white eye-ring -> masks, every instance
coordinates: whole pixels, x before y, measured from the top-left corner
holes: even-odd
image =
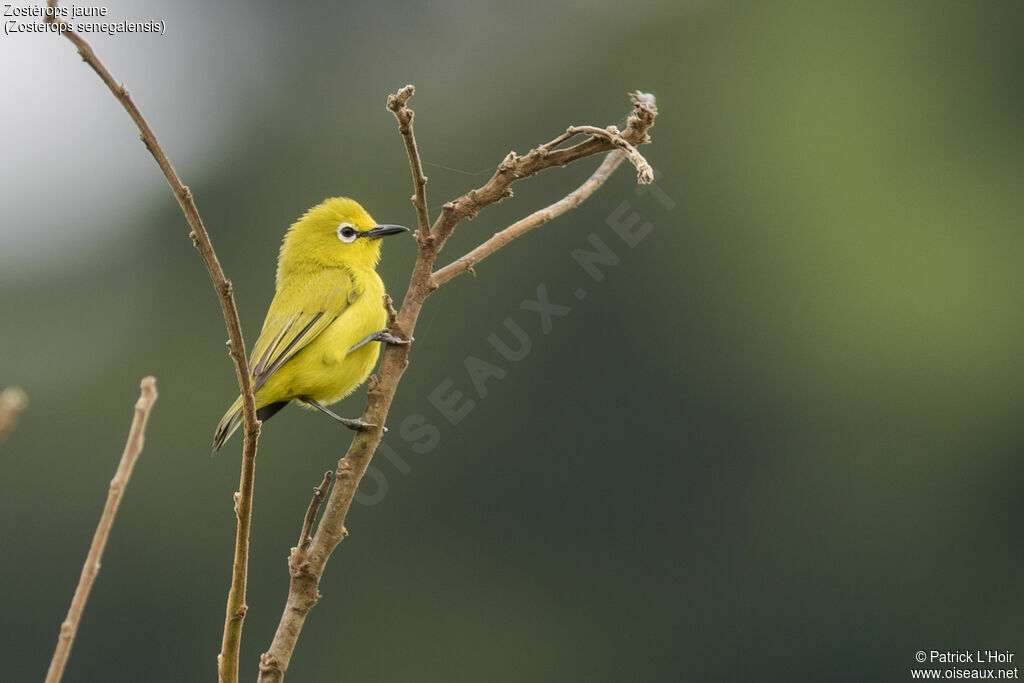
[[[351,243],[360,235],[351,223],[342,223],[337,228],[336,233],[339,240],[345,243]]]

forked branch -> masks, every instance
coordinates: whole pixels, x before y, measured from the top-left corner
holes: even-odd
[[[519,236],[575,206],[591,195],[626,157],[636,165],[640,182],[651,182],[650,167],[634,147],[648,140],[647,133],[658,113],[652,95],[632,94],[634,108],[624,132],[612,128],[574,127],[545,145],[540,146],[522,157],[510,152],[486,184],[447,203],[429,231],[425,230],[426,200],[423,178],[411,124],[411,112],[405,106],[414,89],[410,85],[388,98],[387,108],[395,115],[409,154],[415,190],[414,201],[420,222],[418,255],[402,305],[390,325],[403,338],[411,338],[425,299],[445,282]],[[286,606],[271,646],[260,658],[260,683],[282,682],[306,617],[320,596],[318,586],[327,561],[346,533],[344,522],[357,488],[383,435],[379,427],[357,433],[335,471],[336,482],[325,504],[323,515],[300,566],[290,561],[290,586]],[[511,194],[510,184],[546,169],[615,149],[588,181],[561,200],[510,226],[453,264],[432,273],[438,255],[459,222]],[[387,345],[378,370],[369,383],[368,400],[362,419],[371,424],[383,426],[398,385],[408,363],[410,345]],[[564,150],[557,147],[581,132],[593,137]]]
[[[624,149],[648,142],[647,130],[653,125],[657,112],[653,96],[647,93],[635,92],[630,94],[634,107],[628,118],[626,129],[616,136],[607,128],[586,127],[588,130],[601,131],[597,135],[568,148],[557,148],[564,142],[579,133],[569,132],[579,127],[570,127],[565,133],[521,156],[513,152],[509,153],[486,184],[444,205],[441,214],[434,224],[431,231],[435,239],[443,243],[463,219],[475,217],[483,208],[511,195],[510,185],[517,180],[531,176],[551,167],[563,166],[574,161],[619,147]],[[638,154],[630,156],[637,164],[638,182],[647,183],[654,178],[646,161]]]
[[[560,200],[536,211],[495,234],[486,241],[463,256],[433,273],[430,281],[438,287],[464,272],[474,272],[474,266],[511,241],[578,206],[601,186],[626,157],[626,153],[621,150],[616,150],[608,154],[597,170],[579,187]]]

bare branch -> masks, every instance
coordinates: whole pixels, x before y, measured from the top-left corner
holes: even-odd
[[[295,619],[282,619],[274,640],[274,644],[289,643],[287,648],[278,647],[261,655],[259,667],[260,671],[259,680],[283,680],[283,675],[288,663],[288,658],[282,666],[277,653],[284,653],[287,658],[294,648],[304,620],[305,614],[320,597],[314,586],[312,597],[290,590],[286,613],[296,615]],[[309,549],[312,541],[311,533],[317,513],[328,493],[334,472],[326,471],[320,485],[314,488],[314,495],[307,510],[297,546],[292,548],[288,560],[289,572],[293,586],[310,575]],[[342,535],[347,533],[343,528]]]
[[[326,496],[332,480],[333,472],[329,470],[324,473],[322,483],[314,489],[314,494],[307,511],[297,547],[304,552],[308,548],[311,540],[312,529],[316,516],[322,503]]]
[[[218,665],[221,681],[236,681],[242,624],[245,613],[245,594],[247,577],[248,545],[254,484],[255,455],[260,428],[256,415],[251,376],[245,354],[245,345],[231,283],[226,277],[216,255],[189,188],[183,184],[146,121],[123,85],[118,83],[99,59],[89,44],[72,30],[66,29],[61,32],[74,44],[82,58],[99,76],[127,112],[139,130],[141,139],[156,161],[175,195],[191,229],[189,235],[204,261],[219,299],[229,338],[228,349],[233,361],[242,399],[244,426],[243,456],[236,505],[237,520],[232,583],[227,602],[224,635]],[[55,24],[58,20],[55,13],[45,18],[47,22]],[[58,0],[47,0],[47,5],[55,9]]]
[[[516,180],[534,175],[543,170],[556,166],[562,166],[585,157],[620,147],[620,143],[611,141],[611,135],[604,129],[605,136],[594,137],[568,148],[554,149],[560,144],[574,135],[568,132],[520,157],[513,151],[503,160],[490,180],[484,185],[444,205],[441,214],[433,225],[431,232],[435,239],[443,245],[461,220],[474,217],[485,207],[511,195],[510,185]],[[658,112],[652,95],[636,92],[630,95],[634,108],[627,121],[627,126],[620,136],[622,141],[634,146],[650,141],[646,132],[653,124]],[[638,168],[638,177],[643,173]]]
[[[393,113],[399,124],[399,130],[403,137],[406,147],[414,183],[414,195],[412,199],[417,213],[418,225],[417,240],[422,242],[430,239],[430,223],[426,200],[425,189],[427,178],[423,173],[417,146],[412,128],[414,111],[406,107],[406,104],[415,91],[415,87],[410,84],[401,89],[396,94],[388,96],[386,108]]]
[[[435,286],[440,286],[460,274],[466,272],[474,273],[474,266],[488,256],[515,239],[578,206],[599,188],[627,156],[623,150],[616,150],[608,154],[597,170],[578,188],[560,200],[533,213],[495,234],[488,240],[455,261],[433,273],[431,280]]]
[[[430,230],[428,240],[420,239],[418,255],[404,299],[396,317],[388,326],[404,339],[411,338],[425,299],[440,286],[431,276],[437,256],[461,219],[473,217],[483,208],[511,194],[510,186],[515,180],[598,153],[614,150],[614,159],[606,160],[590,180],[563,200],[550,207],[550,216],[529,217],[505,237],[513,238],[565,211],[589,196],[629,153],[606,132],[566,149],[540,147],[521,157],[511,152],[487,183],[446,204]],[[277,683],[283,680],[307,614],[320,597],[318,586],[327,560],[347,533],[344,523],[358,486],[382,437],[382,429],[378,427],[358,432],[335,470],[336,481],[324,506],[323,514],[300,568],[290,561],[291,581],[286,605],[270,648],[261,658],[259,682]],[[386,345],[377,373],[370,379],[367,404],[362,420],[374,425],[383,425],[401,378],[408,364],[410,345]],[[648,141],[647,131],[653,124],[657,111],[652,96],[636,93],[631,96],[635,107],[620,138],[632,146]],[[414,185],[420,182],[415,170],[420,161],[412,156],[415,145],[410,127],[402,132],[410,158]],[[402,97],[402,107],[412,93],[408,86],[391,98]],[[488,250],[486,256],[499,248],[499,243]]]
[[[135,465],[144,445],[146,424],[157,397],[156,379],[150,375],[142,379],[140,396],[135,404],[134,415],[126,445],[114,477],[110,483],[107,499],[65,620],[62,624],[57,644],[45,681],[49,683],[57,683],[61,679],[87,600],[100,568],[100,561],[107,543],[117,511]]]
[[[28,402],[28,398],[24,391],[16,387],[9,387],[0,392],[0,445],[5,440],[8,434],[12,431],[16,424],[20,414],[25,408]]]
[[[118,83],[98,58],[88,43],[72,30],[66,30],[62,33],[75,45],[82,58],[100,77],[136,124],[143,142],[164,174],[191,228],[190,237],[199,251],[206,265],[220,300],[229,336],[229,349],[235,365],[241,392],[250,399],[245,407],[247,422],[255,422],[255,412],[250,389],[251,382],[246,361],[244,342],[230,283],[227,279],[213,249],[211,241],[196,207],[190,189],[182,183],[151,129],[124,86]],[[46,17],[46,21],[53,23],[58,20],[55,15]],[[56,7],[56,0],[48,0],[48,6]]]
[[[652,169],[646,160],[630,142],[626,140],[614,125],[604,129],[593,126],[570,126],[565,133],[570,137],[580,134],[584,134],[605,139],[623,151],[636,168],[637,172],[637,183],[642,184],[652,183],[654,174]]]

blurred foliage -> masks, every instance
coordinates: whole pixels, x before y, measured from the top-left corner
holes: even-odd
[[[1010,649],[1023,642],[1019,583],[1024,381],[1022,133],[1024,13],[1019,3],[640,2],[635,4],[448,2],[259,6],[284,58],[268,65],[257,44],[242,44],[264,75],[243,90],[180,92],[183,112],[198,98],[230,111],[233,124],[196,162],[182,168],[234,287],[250,344],[272,293],[276,252],[286,225],[325,196],[351,193],[380,221],[415,223],[405,152],[384,104],[386,94],[411,81],[431,208],[484,181],[509,148],[523,152],[576,122],[607,125],[627,114],[629,89],[655,92],[662,112],[645,153],[658,171],[657,192],[638,190],[623,170],[586,205],[512,245],[428,301],[391,425],[418,414],[441,430],[438,448],[422,454],[394,428],[385,440],[395,455],[375,459],[375,483],[388,486],[380,504],[355,506],[289,671],[289,680],[428,681],[904,680],[917,649]],[[213,427],[236,390],[217,303],[172,197],[154,173],[147,191],[131,197],[103,187],[116,237],[97,237],[94,248],[41,264],[35,277],[0,277],[0,384],[25,387],[32,403],[0,453],[0,533],[8,560],[0,565],[0,622],[8,680],[41,679],[126,434],[140,377],[155,373],[162,394],[69,664],[67,680],[201,680],[213,678],[230,569],[237,456],[207,456]],[[343,452],[350,436],[317,415],[289,408],[264,428],[258,464],[243,677],[252,678],[282,609],[287,587],[286,562],[313,487]],[[597,163],[592,160],[518,184],[515,196],[460,227],[442,261],[575,186]],[[402,295],[414,254],[412,239],[387,245],[380,271],[394,296]],[[532,349],[521,361],[504,361],[487,340],[510,318],[528,334]],[[620,258],[595,282],[572,258],[595,235]],[[476,406],[455,426],[428,397],[446,380]],[[543,285],[552,301],[571,308],[544,334],[539,316],[519,306]],[[92,79],[97,100],[110,97],[61,41],[67,62],[49,84]],[[470,355],[504,370],[480,398],[464,367]],[[609,225],[634,215],[651,233],[630,249]],[[62,173],[59,148],[43,161],[55,190],[89,180]],[[72,209],[55,202],[18,230],[41,232]],[[149,60],[142,41],[136,58],[159,87],[161,70],[203,66]],[[124,117],[111,148],[138,145]],[[340,405],[342,414],[358,414],[362,393]],[[171,28],[161,41],[188,41]]]

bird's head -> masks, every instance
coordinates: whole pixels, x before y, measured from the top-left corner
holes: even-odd
[[[374,268],[380,257],[380,237],[406,232],[408,228],[395,225],[379,225],[355,200],[339,197],[326,200],[309,210],[289,228],[281,248],[278,273],[280,278],[282,271],[305,270],[311,267],[324,267]]]

